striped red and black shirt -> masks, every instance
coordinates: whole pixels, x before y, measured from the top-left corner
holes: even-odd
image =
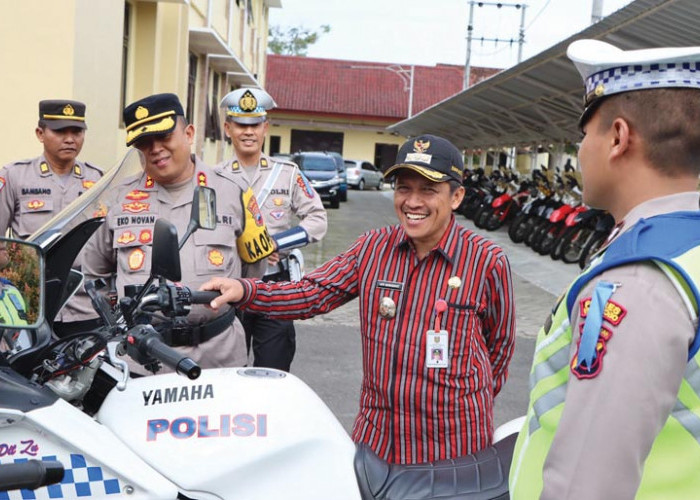
[[[240,307],[279,318],[301,319],[328,312],[357,297],[359,303],[363,355],[363,377],[359,410],[352,436],[355,441],[368,443],[379,456],[391,462],[414,463],[450,458],[474,452],[491,444],[493,432],[493,399],[505,382],[515,340],[515,316],[509,263],[500,247],[479,235],[457,224],[454,217],[439,243],[423,260],[419,259],[405,232],[399,225],[370,231],[361,236],[349,249],[296,282],[265,283],[261,281],[243,280],[245,295]],[[449,368],[428,368],[426,364],[426,332],[435,327],[435,301],[441,298],[448,303],[447,311],[441,315],[440,327],[449,333]],[[396,316],[384,319],[378,312],[382,297],[390,297],[396,305]],[[461,287],[448,288],[448,279],[454,276],[461,278]]]

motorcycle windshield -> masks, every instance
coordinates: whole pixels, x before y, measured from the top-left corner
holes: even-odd
[[[131,148],[123,158],[107,171],[101,179],[52,218],[31,235],[28,240],[39,244],[43,247],[49,247],[62,236],[81,223],[90,219],[104,217],[112,203],[112,198],[116,192],[116,186],[123,184],[124,179],[138,175],[142,175],[145,163],[141,151]]]

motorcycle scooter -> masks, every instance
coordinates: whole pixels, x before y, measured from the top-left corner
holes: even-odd
[[[363,446],[356,447],[329,409],[313,391],[294,375],[270,369],[240,367],[204,370],[163,342],[162,325],[187,316],[194,305],[211,301],[212,292],[196,292],[176,283],[180,280],[177,232],[168,221],[157,220],[153,235],[151,276],[147,282],[120,301],[120,311],[116,316],[93,286],[86,286],[105,325],[101,329],[55,340],[50,329],[54,315],[80,284],[82,277],[69,266],[101,222],[121,178],[140,173],[141,160],[133,150],[118,167],[31,237],[33,242],[11,242],[18,247],[33,250],[39,283],[31,292],[38,295],[32,324],[6,324],[0,347],[0,424],[0,465],[24,462],[27,458],[61,462],[66,469],[62,482],[33,490],[8,491],[5,498],[119,498],[159,500],[264,499],[507,499],[507,480],[515,433],[476,454],[446,461],[414,465],[387,464]],[[196,191],[189,233],[200,229],[202,220],[215,220],[216,196]],[[129,366],[120,355],[125,354],[156,373],[163,364],[175,372],[131,379]]]

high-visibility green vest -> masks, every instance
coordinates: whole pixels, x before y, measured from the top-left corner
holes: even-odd
[[[513,500],[531,500],[539,498],[543,488],[543,468],[563,411],[567,386],[571,374],[570,359],[572,337],[570,315],[578,295],[585,284],[607,269],[629,263],[643,261],[654,261],[687,300],[688,309],[697,317],[700,300],[700,212],[677,212],[641,220],[611,244],[569,288],[553,314],[550,329],[542,328],[538,334],[530,377],[530,400],[525,423],[518,437],[510,470],[510,495]],[[698,331],[689,352],[687,367],[677,397],[676,403],[666,423],[656,438],[645,463],[637,499],[685,500],[700,497],[700,336]]]
[[[24,299],[15,286],[8,281],[3,279],[0,292],[0,324],[25,325],[27,324],[26,308]]]

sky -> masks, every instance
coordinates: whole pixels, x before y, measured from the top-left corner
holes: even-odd
[[[467,29],[470,9],[468,0],[281,0],[282,8],[270,8],[269,24],[284,27],[302,26],[319,32],[320,25],[329,24],[332,31],[321,35],[318,41],[309,47],[307,55],[313,57],[401,64],[434,65],[439,63],[465,65],[467,50]],[[518,39],[523,9],[506,5],[525,4],[525,42],[522,49],[522,61],[531,57],[589,26],[593,0],[509,0],[500,9],[493,5],[475,6],[473,10],[473,29],[470,66],[507,68],[518,63]],[[601,0],[603,4],[602,12],[605,16],[629,4],[631,0]],[[479,40],[480,38],[513,40],[513,44]],[[496,0],[482,2],[496,4]]]

